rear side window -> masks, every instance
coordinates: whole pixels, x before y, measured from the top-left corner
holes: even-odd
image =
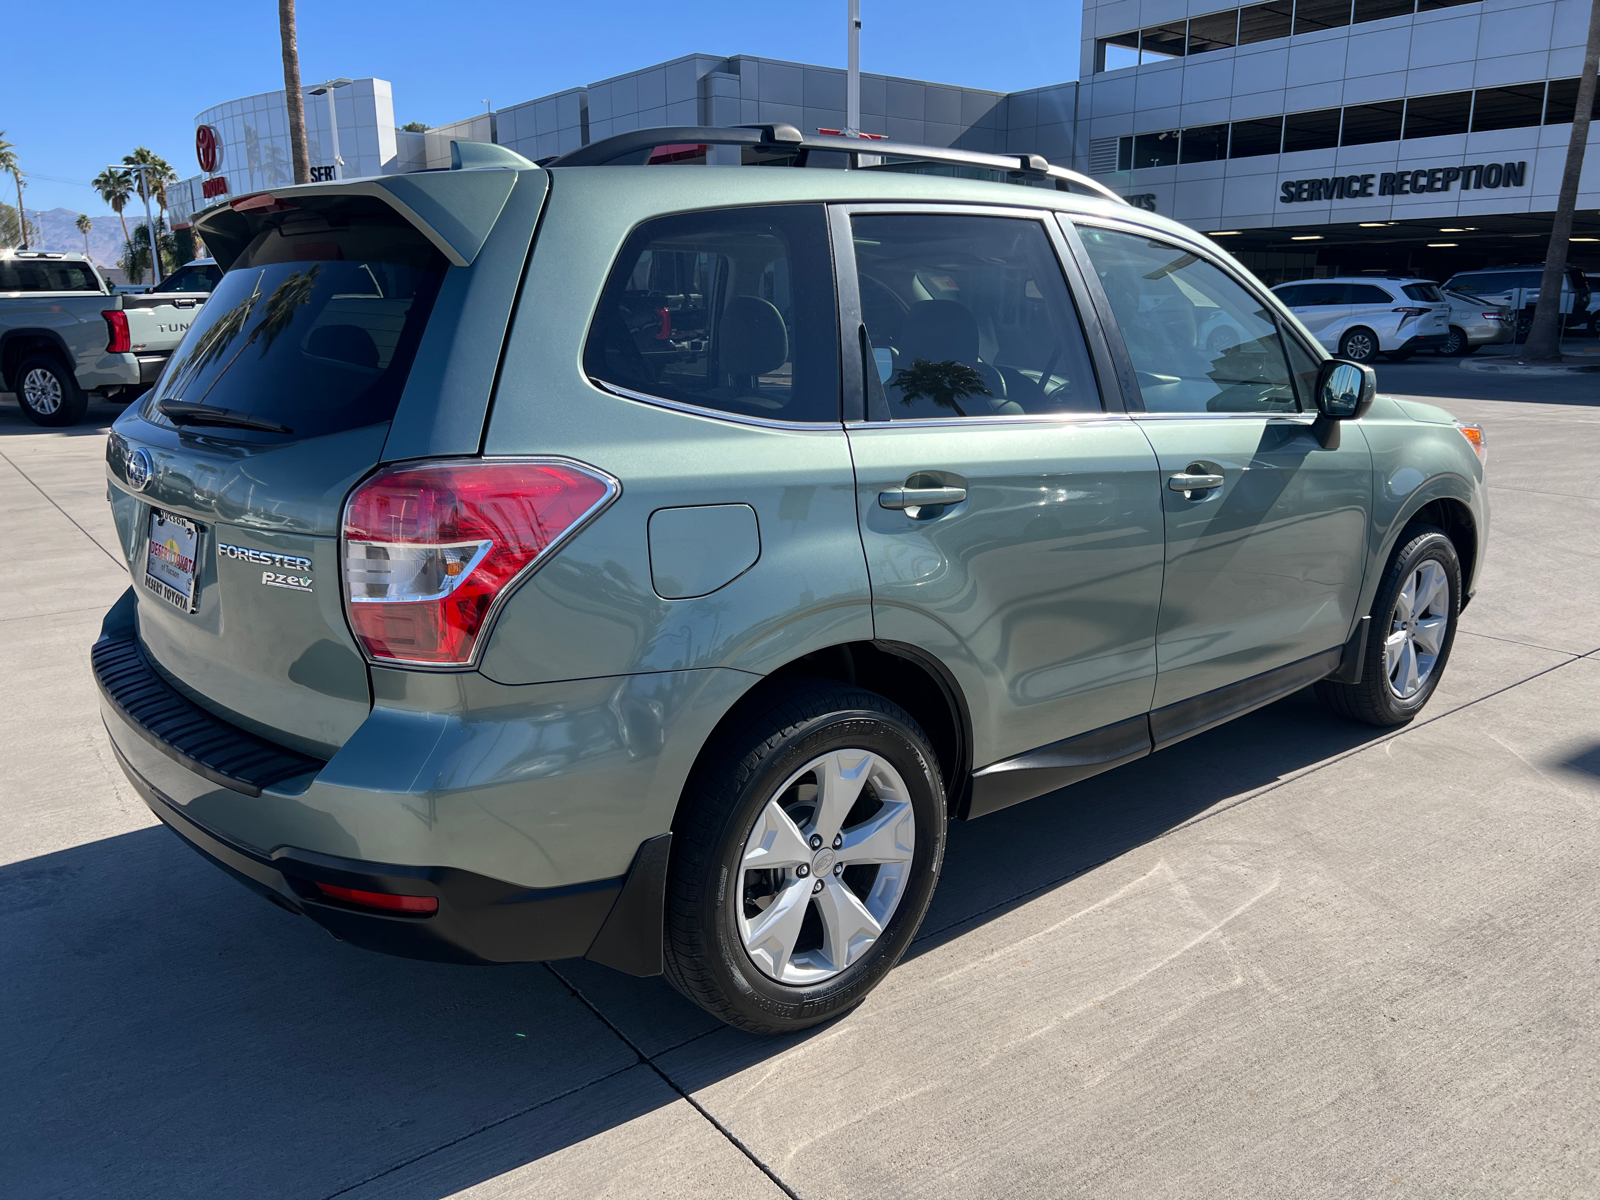
[[[284,425],[296,438],[320,436],[391,420],[447,267],[446,260],[421,233],[380,202],[339,197],[319,211],[303,208],[269,216],[220,282],[176,352],[145,412],[151,421],[164,422],[154,405],[168,399],[228,408]],[[208,435],[253,440],[285,436],[230,429],[209,431]]]
[[[103,293],[100,281],[92,269],[85,264],[69,262],[27,261],[14,259],[0,259],[0,292],[80,292]]]
[[[1493,278],[1484,275],[1463,274],[1454,277],[1447,282],[1446,287],[1451,290],[1472,293],[1478,293],[1486,290],[1491,291],[1500,290],[1494,286]]]
[[[1374,285],[1367,285],[1357,284],[1349,286],[1349,303],[1356,305],[1379,305],[1392,304],[1395,300],[1388,292]]]
[[[594,381],[659,398],[745,417],[804,422],[837,422],[841,419],[837,327],[831,255],[822,207],[797,205],[707,211],[663,217],[643,224],[629,237],[608,279],[584,350],[585,371]]]
[[[152,292],[169,293],[176,292],[189,293],[212,292],[222,275],[220,268],[210,265],[189,265],[181,268],[161,283],[151,289]]]

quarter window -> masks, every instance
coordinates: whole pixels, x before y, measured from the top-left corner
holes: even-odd
[[[595,381],[673,401],[747,417],[806,422],[839,422],[838,336],[830,252],[823,209],[813,204],[709,211],[664,217],[642,225],[628,239],[607,283],[584,350],[585,371]]]
[[[863,317],[869,341],[868,385],[878,412],[885,406],[890,419],[959,417],[1102,411],[1102,405],[1080,321],[1047,234],[1039,221],[1019,218],[932,214],[857,215],[852,222]]]
[[[1296,411],[1295,393],[1278,325],[1260,302],[1219,268],[1191,251],[1141,235],[1091,227],[1080,227],[1081,238],[1110,303],[1134,368],[1145,411],[1157,413],[1238,413]]]

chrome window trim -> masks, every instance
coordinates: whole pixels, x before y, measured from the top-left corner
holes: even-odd
[[[750,416],[680,402],[624,388],[601,380],[589,378],[591,384],[618,397],[636,401],[683,414],[761,428],[798,432],[837,431],[843,426],[839,420],[808,422],[788,421]]]
[[[1308,412],[1292,411],[1251,413],[1229,412],[1165,412],[1159,413],[1141,412],[1130,414],[1131,418],[1142,421],[1181,420],[1203,419],[1207,420],[1226,419],[1237,419],[1264,420],[1308,426],[1314,424],[1318,414]]]
[[[1049,413],[1016,415],[998,414],[943,418],[917,418],[883,421],[854,421],[845,423],[845,430],[852,433],[867,430],[884,430],[926,428],[944,429],[955,427],[977,425],[989,426],[1000,425],[1078,424],[1128,420],[1130,414],[1117,412],[1096,413]]]

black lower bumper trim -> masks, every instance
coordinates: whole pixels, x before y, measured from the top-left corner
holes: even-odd
[[[584,956],[595,942],[627,880],[627,876],[556,888],[530,889],[460,869],[372,863],[284,847],[267,853],[237,844],[197,822],[147,780],[117,751],[118,761],[153,813],[192,847],[242,883],[284,907],[306,915],[340,939],[361,947],[398,956],[444,962],[482,964],[541,961]],[[358,890],[437,897],[438,913],[424,917],[391,915],[363,910],[325,898],[315,885],[319,882]],[[653,914],[659,931],[659,908]]]

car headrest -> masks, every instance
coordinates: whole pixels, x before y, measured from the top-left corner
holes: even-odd
[[[916,359],[924,359],[931,362],[952,361],[975,364],[979,361],[979,332],[976,320],[967,307],[953,301],[930,299],[915,303],[907,311],[902,329],[899,346],[901,357],[907,364]]]
[[[733,376],[752,376],[767,372],[783,364],[789,357],[787,331],[782,315],[771,302],[752,296],[735,296],[729,300],[720,322],[718,351],[721,370]]]

